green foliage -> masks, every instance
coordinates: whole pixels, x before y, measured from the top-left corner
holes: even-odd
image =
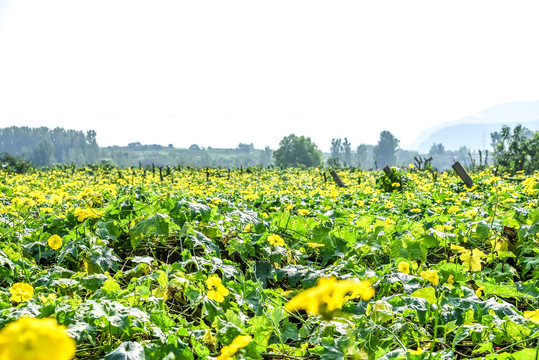
[[[391,192],[396,190],[398,191],[402,191],[407,182],[407,176],[401,172],[394,167],[391,167],[389,172],[387,173],[384,171],[380,174],[376,181],[377,187],[382,190],[386,192]]]
[[[387,165],[388,166],[392,166],[396,165],[396,158],[395,154],[398,147],[400,141],[395,137],[388,131],[381,131],[379,140],[373,151],[375,160],[380,168],[382,168]]]
[[[513,174],[519,171],[522,171],[529,174],[539,169],[539,133],[533,133],[529,130],[519,125],[514,128],[512,133],[510,127],[504,125],[499,133],[497,132],[491,134],[492,142],[494,149],[495,164],[499,167],[501,171],[506,171]]]
[[[143,346],[136,342],[123,342],[120,346],[110,353],[103,358],[106,360],[144,360],[146,359]]]
[[[50,129],[46,127],[32,128],[14,126],[0,129],[0,148],[4,151],[30,161],[36,166],[50,166],[57,163],[73,163],[79,166],[85,163],[94,163],[98,161],[99,155],[99,148],[96,141],[96,132],[90,129],[85,135],[82,131],[68,130],[61,128]]]
[[[6,172],[10,172],[19,174],[23,174],[29,171],[33,168],[31,163],[11,155],[7,153],[0,154],[0,165],[2,169]]]
[[[322,165],[322,152],[317,148],[316,144],[312,143],[310,138],[302,136],[297,137],[294,133],[290,135],[285,137],[279,142],[279,149],[275,151],[273,155],[277,166],[286,167],[296,167],[300,165],[303,165],[307,167],[318,167]]]
[[[537,240],[539,213],[536,209],[539,177],[533,175],[520,184],[493,177],[489,170],[474,176],[481,188],[455,192],[460,179],[445,173],[435,183],[428,172],[411,171],[406,175],[393,168],[382,181],[377,172],[342,172],[345,189],[323,181],[318,170],[254,170],[206,181],[206,170],[185,169],[178,182],[160,181],[159,176],[136,169],[119,174],[98,168],[62,168],[21,176],[2,172],[0,219],[0,329],[23,316],[54,317],[77,343],[77,359],[206,359],[219,357],[241,334],[253,338],[231,357],[240,360],[288,357],[302,359],[448,359],[459,358],[521,359],[536,358],[539,335],[535,309],[539,308],[539,281]],[[320,284],[320,278],[334,277],[338,279],[359,279],[372,284],[376,294],[370,299],[348,298],[331,320],[302,310],[290,312],[284,307],[292,297]],[[28,301],[16,302],[9,288],[18,281],[33,285],[34,293]],[[76,219],[74,209],[87,208],[90,201],[99,218]],[[472,253],[480,258],[479,269],[466,269],[463,258]],[[52,233],[62,237],[62,246],[54,251],[47,243]],[[315,293],[304,302],[319,302],[332,295]],[[217,289],[226,289],[222,301],[209,295]],[[283,243],[269,243],[271,235],[278,235]]]

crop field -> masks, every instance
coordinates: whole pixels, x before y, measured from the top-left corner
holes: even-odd
[[[488,170],[471,174],[476,184],[468,189],[455,174],[433,174],[412,169],[394,170],[391,180],[382,171],[368,172],[353,169],[337,171],[346,187],[338,187],[324,170],[178,169],[161,174],[135,169],[111,170],[83,168],[39,172],[23,175],[0,173],[0,359],[220,359],[539,359],[539,247],[539,216],[538,203],[539,175],[500,178]]]

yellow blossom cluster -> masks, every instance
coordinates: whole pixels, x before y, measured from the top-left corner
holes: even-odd
[[[21,302],[30,300],[33,296],[33,292],[34,290],[32,286],[30,284],[17,282],[19,283],[17,283],[13,284],[9,289],[10,292],[12,296],[11,299],[16,302]]]
[[[0,331],[0,359],[5,360],[69,360],[73,358],[75,354],[76,346],[75,341],[69,337],[65,327],[57,324],[56,320],[48,318],[40,319],[28,317],[23,317],[9,324]]]
[[[421,275],[422,278],[428,281],[433,285],[435,285],[435,286],[439,284],[439,281],[438,270],[425,270],[427,271],[422,271],[420,275]]]
[[[99,210],[95,209],[88,209],[76,208],[74,212],[74,216],[76,217],[79,222],[81,222],[88,218],[91,218],[96,219],[102,216],[102,214]]]
[[[301,292],[291,299],[284,307],[289,311],[294,311],[302,309],[312,314],[319,314],[329,318],[334,311],[342,308],[346,301],[359,298],[366,300],[371,299],[374,295],[374,290],[371,286],[370,282],[366,281],[348,280],[338,280],[334,277],[328,278],[320,278],[317,285]]]

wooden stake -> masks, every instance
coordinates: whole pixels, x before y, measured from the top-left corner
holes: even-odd
[[[334,170],[331,170],[330,173],[334,181],[339,187],[342,187],[346,186],[344,184],[338,175]]]
[[[458,160],[452,166],[452,167],[456,172],[468,188],[471,188],[474,184],[474,182],[467,172]]]

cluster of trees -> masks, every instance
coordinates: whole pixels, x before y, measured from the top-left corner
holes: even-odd
[[[215,149],[210,147],[204,148],[196,144],[192,144],[188,149],[183,149],[175,148],[171,145],[167,146],[155,145],[143,145],[139,143],[131,143],[127,147],[113,146],[101,148],[101,157],[109,160],[120,167],[141,166],[164,166],[168,165],[177,166],[210,167],[219,167],[234,168],[254,166],[269,166],[272,162],[272,151],[268,146],[263,150],[255,149],[253,144],[244,144],[240,143],[237,148],[229,149]]]
[[[450,169],[452,164],[457,160],[473,169],[482,168],[488,163],[488,151],[484,152],[472,153],[470,149],[462,147],[457,151],[446,151],[442,143],[433,144],[428,154],[421,155],[416,151],[403,150],[399,148],[400,141],[390,131],[382,131],[376,145],[360,144],[354,151],[350,142],[347,138],[332,138],[329,156],[326,160],[326,165],[331,167],[348,166],[358,167],[366,170],[371,169],[379,169],[387,166],[407,166],[412,163],[418,168],[428,168],[441,170]],[[274,152],[275,165],[284,167],[297,166],[323,166],[323,155],[309,138],[292,134],[284,138],[280,143],[279,149]]]
[[[399,140],[388,131],[382,131],[377,145],[368,145],[362,144],[358,146],[355,152],[355,157],[351,144],[347,138],[343,140],[339,138],[335,138],[331,140],[330,156],[327,160],[327,165],[332,166],[355,166],[370,169],[380,167],[387,165],[392,166],[413,161],[413,157],[419,153],[398,149]],[[322,166],[323,154],[313,142],[308,138],[292,134],[282,139],[279,145],[279,149],[274,152],[275,165],[286,167],[302,165],[307,167],[316,166]]]
[[[281,141],[277,150],[273,152],[268,146],[263,150],[256,150],[252,144],[240,143],[236,149],[221,149],[203,148],[195,144],[186,149],[177,149],[172,146],[144,145],[138,142],[130,144],[126,147],[115,146],[100,148],[97,144],[95,131],[90,130],[85,133],[77,130],[19,127],[0,128],[0,162],[4,168],[8,167],[17,171],[28,168],[31,164],[35,166],[50,166],[56,164],[94,164],[100,162],[112,163],[121,167],[154,165],[158,166],[173,165],[203,167],[230,167],[268,166],[293,167],[297,166],[314,167],[329,166],[352,166],[367,169],[378,169],[387,166],[406,166],[411,163],[421,167],[429,166],[442,170],[449,168],[457,159],[472,168],[483,168],[489,164],[489,152],[484,150],[474,154],[464,146],[457,151],[447,151],[442,144],[433,144],[428,154],[422,157],[418,152],[399,149],[399,140],[388,131],[382,131],[376,145],[360,144],[354,151],[348,138],[332,138],[330,154],[323,154],[309,137],[292,134],[284,137]],[[503,126],[500,132],[491,133],[492,161],[500,170],[511,172],[522,171],[529,173],[539,169],[539,132],[533,132],[519,125],[512,130],[507,126]]]
[[[318,149],[317,145],[312,142],[310,138],[302,136],[297,137],[294,133],[285,137],[279,142],[279,149],[274,152],[273,155],[277,166],[288,167],[296,167],[301,165],[308,167],[317,167],[322,165],[322,152]]]
[[[73,163],[80,166],[84,163],[96,163],[99,159],[99,148],[96,141],[96,132],[90,129],[85,135],[82,131],[70,130],[66,130],[62,128],[49,129],[45,127],[35,128],[13,126],[11,127],[0,129],[0,147],[1,151],[30,162],[36,166],[48,166],[58,163]]]
[[[495,164],[499,167],[501,171],[506,171],[512,173],[519,171],[523,171],[529,174],[539,169],[539,132],[534,132],[518,124],[511,132],[511,128],[507,126],[503,126],[500,132],[495,132],[491,134],[491,144],[494,149]]]
[[[203,167],[231,167],[268,166],[273,162],[271,149],[258,150],[251,144],[240,143],[236,149],[206,149],[194,144],[188,149],[182,149],[174,148],[172,144],[165,146],[155,144],[145,145],[138,142],[131,143],[126,146],[113,146],[100,148],[97,143],[95,131],[91,130],[85,132],[60,128],[50,129],[46,127],[33,128],[14,126],[0,129],[0,153],[4,153],[5,157],[0,157],[0,164],[9,169],[18,169],[26,168],[31,165],[38,167],[60,164],[74,164],[78,166],[85,164],[112,163],[120,167],[143,166],[153,165],[158,166],[173,165]]]

